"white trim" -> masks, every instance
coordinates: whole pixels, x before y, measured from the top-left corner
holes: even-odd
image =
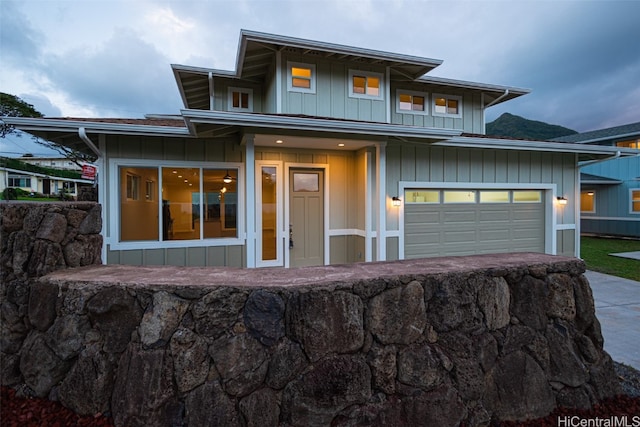
[[[348,97],[353,98],[357,98],[375,100],[383,100],[385,99],[384,95],[386,90],[386,85],[383,73],[373,72],[354,69],[349,69],[348,74]],[[353,82],[354,76],[365,77],[366,81],[369,77],[377,78],[380,86],[378,91],[378,95],[371,95],[366,93],[367,87],[365,83],[365,93],[354,93]]]
[[[396,89],[395,100],[395,112],[398,114],[428,115],[429,115],[429,94],[426,92],[417,91],[401,89]],[[404,110],[400,108],[400,95],[407,95],[411,96],[412,100],[412,107],[413,105],[413,97],[419,96],[424,98],[424,111],[408,110]]]
[[[284,266],[285,241],[287,234],[284,219],[283,186],[283,161],[256,160],[255,186],[256,190],[255,204],[256,208],[256,267],[263,267]],[[274,167],[276,171],[276,260],[262,260],[262,248],[263,244],[262,239],[262,193],[261,189],[262,177],[261,171],[263,167]]]
[[[377,233],[373,229],[374,200],[376,200],[375,187],[376,177],[374,176],[376,169],[374,154],[370,148],[368,148],[365,153],[365,178],[365,233],[365,262],[371,262],[373,259],[373,239]]]
[[[107,248],[107,222],[108,214],[107,191],[107,183],[109,175],[105,166],[106,166],[107,162],[104,155],[106,152],[106,135],[100,134],[98,137],[98,143],[99,151],[104,154],[96,160],[97,172],[97,177],[98,189],[97,193],[98,201],[101,207],[101,219],[102,217],[101,234],[104,239],[101,250],[101,256],[103,265],[107,263],[107,257],[108,253]],[[116,191],[115,189],[111,191]]]
[[[245,175],[246,195],[238,195],[238,201],[239,217],[242,207],[239,202],[246,200],[246,233],[245,237],[246,262],[247,268],[253,268],[256,266],[255,233],[256,228],[255,181],[255,160],[254,135],[248,134],[244,136],[246,173]],[[243,237],[239,228],[237,237]],[[241,218],[237,218],[237,223],[242,224]],[[239,192],[241,187],[239,181],[237,185]],[[240,169],[238,175],[239,177],[242,169]]]
[[[276,114],[282,114],[282,81],[283,77],[282,66],[282,54],[279,49],[275,54],[276,61],[275,82],[275,88],[276,92],[275,96],[276,100]]]
[[[330,229],[329,232],[330,237],[343,236],[357,236],[365,238],[367,234],[365,230],[357,229]]]
[[[229,87],[227,91],[227,105],[228,111],[247,112],[253,112],[253,89],[249,88],[235,87]],[[237,92],[240,94],[248,94],[248,108],[236,107],[233,106],[233,92]]]
[[[569,224],[557,225],[557,207],[553,202],[556,198],[557,184],[539,183],[492,183],[472,182],[468,183],[454,182],[399,181],[398,186],[398,194],[404,196],[406,188],[444,189],[457,189],[480,190],[492,189],[515,190],[537,190],[544,191],[545,213],[545,253],[555,255],[557,251],[557,239],[556,232],[561,229],[571,229],[575,228],[575,224]],[[403,202],[400,207],[394,207],[394,209],[399,209],[398,238],[398,254],[400,260],[405,259],[404,225],[404,209],[405,203]],[[569,228],[559,228],[561,227],[571,227]]]
[[[316,64],[298,62],[292,61],[287,61],[287,91],[292,92],[298,92],[316,94]],[[311,75],[309,79],[310,83],[310,88],[299,87],[293,85],[292,67],[307,69],[309,69]]]
[[[128,250],[170,248],[245,245],[245,230],[244,223],[246,214],[248,218],[249,209],[245,212],[245,193],[242,181],[245,167],[243,163],[233,162],[196,162],[172,160],[157,160],[114,158],[109,160],[109,175],[116,185],[112,186],[109,197],[109,207],[107,216],[109,223],[109,234],[104,236],[104,245],[109,245],[111,250]],[[238,169],[238,196],[237,238],[202,238],[195,240],[171,240],[165,241],[161,240],[162,232],[162,224],[159,220],[159,240],[145,241],[131,241],[123,242],[119,241],[120,228],[119,199],[120,194],[119,177],[119,170],[121,166],[128,167],[158,168],[158,192],[162,190],[162,167],[184,167],[204,169]],[[158,217],[162,208],[162,198],[158,199]],[[201,202],[201,211],[203,207]]]
[[[284,224],[286,228],[285,236],[288,236],[288,224],[290,224],[290,208],[289,204],[290,192],[290,185],[289,178],[291,169],[323,169],[324,183],[324,202],[323,235],[324,244],[323,265],[330,265],[330,233],[329,229],[330,215],[329,196],[330,192],[329,183],[329,175],[330,165],[322,163],[310,163],[284,162],[284,169]],[[284,254],[285,252],[285,267],[290,267],[290,254],[288,249],[288,245],[285,245]]]
[[[452,95],[436,93],[433,93],[431,97],[431,115],[435,117],[456,118],[462,118],[463,97],[458,95]],[[436,100],[441,98],[444,99],[448,102],[450,100],[456,100],[458,104],[458,111],[455,115],[447,112],[443,113],[437,112],[435,104]],[[446,106],[445,109],[449,109]]]
[[[596,220],[617,221],[627,221],[636,222],[640,221],[640,218],[617,217],[599,217],[583,216],[582,215],[581,220]]]
[[[577,228],[576,224],[557,224],[556,226],[556,230],[560,231],[563,230],[574,230]]]
[[[388,198],[390,200],[391,196],[387,197],[386,190],[386,177],[387,173],[386,166],[386,145],[379,142],[376,146],[376,183],[377,197],[375,198],[377,206],[377,237],[376,241],[377,245],[376,258],[377,261],[386,261],[386,217],[387,207],[391,204],[386,202]]]

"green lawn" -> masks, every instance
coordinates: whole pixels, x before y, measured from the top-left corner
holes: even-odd
[[[630,279],[640,281],[640,261],[612,256],[608,254],[614,253],[640,251],[640,240],[613,239],[609,238],[589,237],[581,236],[581,256],[586,263],[587,269]]]

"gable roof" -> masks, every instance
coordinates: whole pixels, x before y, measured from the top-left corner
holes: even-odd
[[[235,70],[224,70],[175,64],[171,65],[185,108],[210,110],[210,79],[214,77],[223,77],[248,80],[259,84],[270,73],[275,61],[276,52],[284,52],[326,59],[334,59],[352,64],[358,64],[366,66],[389,67],[391,79],[414,81],[445,87],[453,87],[479,91],[487,94],[487,104],[503,102],[528,93],[528,89],[479,83],[434,77],[423,76],[441,64],[441,60],[330,43],[246,30],[241,30]]]
[[[640,122],[639,122],[629,124],[597,130],[581,133],[555,138],[553,141],[579,143],[586,144],[621,138],[632,137],[640,138]]]

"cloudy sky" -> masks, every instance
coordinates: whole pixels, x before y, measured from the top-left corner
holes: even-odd
[[[240,28],[444,60],[430,75],[532,89],[532,93],[487,110],[487,122],[505,112],[585,131],[640,121],[640,0],[615,1],[557,0],[520,1],[454,0],[145,0],[0,0],[0,91],[17,95],[48,117],[141,117],[148,113],[177,113],[182,106],[171,68],[171,63],[234,70]]]

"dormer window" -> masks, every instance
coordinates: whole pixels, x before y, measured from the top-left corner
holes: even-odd
[[[411,91],[400,89],[396,91],[396,112],[402,114],[427,114],[427,101],[428,97],[427,93]]]
[[[363,98],[383,99],[383,74],[356,70],[349,70],[349,83],[350,97]]]
[[[462,97],[449,95],[433,94],[433,116],[462,117],[461,107],[462,101]]]
[[[316,92],[315,85],[315,79],[316,70],[314,64],[309,64],[293,62],[287,62],[288,76],[288,91],[301,92],[314,93]]]
[[[228,90],[228,111],[234,111],[253,112],[253,90],[246,88],[240,88],[230,87]]]

